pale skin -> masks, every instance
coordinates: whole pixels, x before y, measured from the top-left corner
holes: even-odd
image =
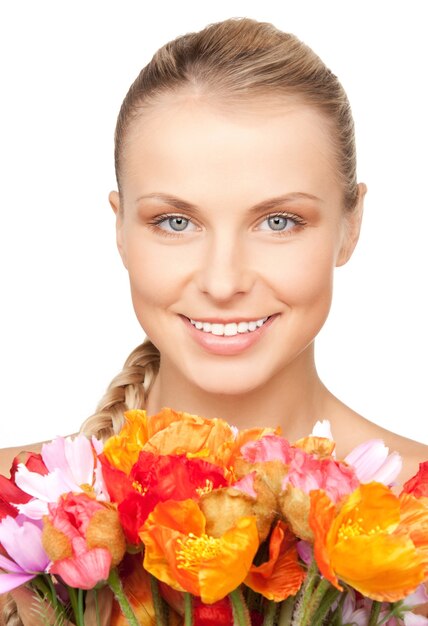
[[[353,213],[346,213],[343,206],[343,188],[337,177],[337,165],[325,119],[316,110],[292,101],[283,101],[281,107],[241,107],[227,111],[205,101],[195,93],[167,99],[153,111],[139,118],[128,133],[122,171],[122,198],[113,190],[108,199],[115,214],[118,251],[128,272],[134,309],[142,328],[161,352],[161,365],[145,409],[152,415],[165,406],[210,418],[221,417],[239,428],[280,425],[284,436],[293,441],[310,433],[316,420],[329,419],[340,459],[357,444],[372,438],[381,438],[391,450],[399,451],[404,461],[400,484],[416,473],[419,462],[428,459],[428,447],[378,427],[348,407],[329,391],[318,376],[314,358],[314,339],[326,321],[332,301],[334,269],[346,264],[352,255],[360,234],[366,185],[360,182],[358,203]],[[193,340],[181,316],[203,321],[208,318],[255,320],[279,313],[278,317],[259,341],[236,356],[212,354]],[[0,472],[8,476],[11,461],[23,446],[0,451]],[[193,205],[179,208],[170,201],[142,197],[153,193],[169,195]],[[285,197],[275,208],[253,206],[280,195]],[[152,222],[163,214],[169,214],[156,226]],[[41,443],[25,447],[40,452]]]

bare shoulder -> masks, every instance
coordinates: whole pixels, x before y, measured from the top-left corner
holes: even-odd
[[[39,453],[41,449],[44,442],[39,442],[8,448],[4,448],[0,449],[0,474],[10,478],[10,470],[13,459],[20,453],[24,451]]]
[[[391,452],[396,451],[400,454],[403,460],[403,468],[399,478],[400,486],[418,471],[420,462],[428,460],[428,446],[424,444],[390,431],[374,423],[351,409],[335,397],[330,406],[331,414],[330,419],[332,426],[333,435],[337,443],[337,450],[339,458],[343,458],[355,446],[370,439],[382,439]]]

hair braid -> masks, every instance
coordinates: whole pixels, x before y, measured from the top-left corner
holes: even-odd
[[[90,436],[94,435],[103,440],[119,432],[124,422],[123,412],[131,409],[144,408],[146,403],[146,399],[159,369],[160,355],[158,350],[151,341],[147,338],[143,343],[133,350],[126,360],[122,370],[111,382],[99,403],[94,414],[87,418],[80,428],[80,433]]]
[[[15,602],[10,594],[0,596],[0,605],[2,609],[0,617],[0,625],[11,626],[24,626],[23,623],[18,614],[16,602]]]

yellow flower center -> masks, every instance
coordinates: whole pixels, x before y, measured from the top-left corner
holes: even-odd
[[[132,484],[133,488],[139,493],[142,495],[146,495],[145,494],[148,490],[148,488],[146,487],[142,488],[144,487],[136,480],[134,480]]]
[[[205,486],[196,488],[196,493],[200,496],[211,492],[213,488],[213,483],[211,480],[207,479],[205,481]]]
[[[219,555],[220,551],[220,539],[208,536],[207,533],[197,537],[194,533],[190,533],[184,540],[178,538],[177,543],[180,547],[176,554],[178,564],[177,568],[194,571],[196,573],[200,565],[205,561],[211,560]]]
[[[80,487],[84,493],[88,494],[86,495],[91,495],[95,494],[94,490],[92,486],[86,483],[85,484],[81,484]]]
[[[338,531],[338,538],[340,539],[347,540],[352,537],[363,535],[374,535],[382,532],[382,528],[377,524],[374,528],[368,529],[364,528],[362,524],[364,521],[364,519],[360,517],[355,520],[349,517],[340,527]]]

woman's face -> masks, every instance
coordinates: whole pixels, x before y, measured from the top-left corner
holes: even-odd
[[[195,100],[174,100],[139,118],[127,136],[122,173],[123,215],[119,210],[119,195],[112,191],[109,198],[117,217],[117,243],[129,276],[134,309],[144,331],[160,351],[162,376],[181,375],[190,384],[213,393],[236,394],[248,392],[285,371],[309,347],[326,320],[331,304],[334,268],[347,262],[357,241],[362,211],[362,198],[353,219],[345,218],[342,202],[342,188],[336,180],[336,166],[325,121],[318,112],[301,104],[287,104],[280,109],[226,113]],[[255,331],[238,322],[262,319],[275,316]],[[225,337],[223,326],[207,327],[208,321],[228,323]],[[206,332],[193,326],[188,319],[204,322]]]

